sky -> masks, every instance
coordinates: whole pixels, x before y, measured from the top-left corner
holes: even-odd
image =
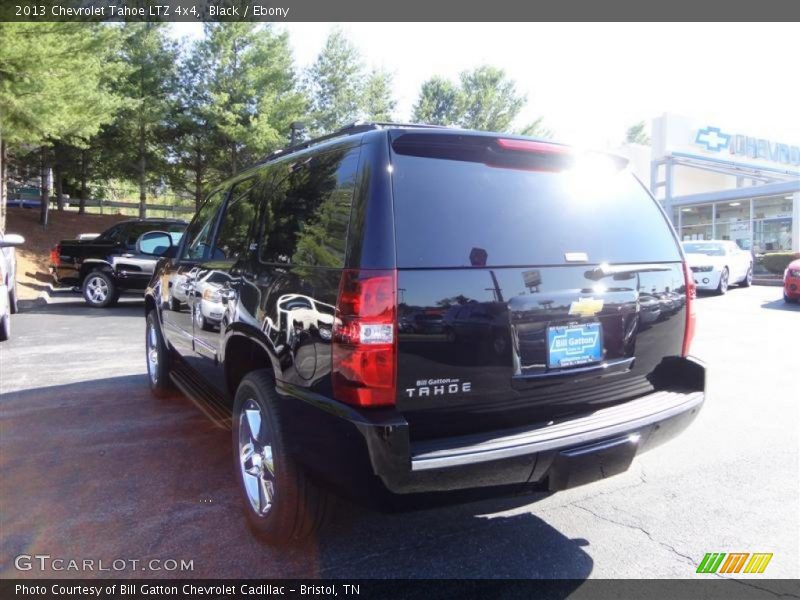
[[[698,118],[702,122],[785,143],[800,144],[800,54],[797,50],[800,24],[782,23],[776,24],[562,23],[456,23],[290,23],[279,26],[288,30],[297,65],[302,68],[312,64],[332,27],[340,26],[359,49],[368,67],[383,67],[392,73],[398,120],[408,120],[422,82],[437,74],[455,81],[461,71],[485,64],[501,67],[516,81],[518,90],[527,95],[528,103],[518,120],[520,126],[541,116],[558,140],[586,147],[607,148],[620,144],[629,125],[669,112]],[[201,24],[174,23],[173,32],[175,36],[202,37]]]

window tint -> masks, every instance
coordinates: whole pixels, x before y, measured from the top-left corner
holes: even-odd
[[[210,195],[188,227],[184,235],[187,239],[181,254],[181,259],[188,260],[204,260],[209,258],[213,232],[218,210],[224,197],[224,190],[219,190]]]
[[[269,168],[269,189],[259,256],[263,261],[313,266],[340,267],[344,265],[345,244],[358,167],[359,147],[331,150],[311,157],[302,157],[293,162],[283,162]]]
[[[102,233],[96,240],[101,241],[99,240],[119,243],[122,237],[121,235],[122,227],[123,226],[117,225]]]
[[[252,227],[256,220],[257,204],[254,189],[254,179],[247,179],[236,184],[233,188],[225,210],[215,248],[215,257],[234,260],[246,256],[249,246]]]
[[[563,171],[531,170],[493,166],[467,156],[454,159],[398,153],[395,145],[393,180],[398,267],[437,267],[565,264],[565,253],[585,253],[591,263],[680,261],[678,246],[661,211],[637,181],[628,172],[615,170],[611,164],[603,172],[572,170]]]

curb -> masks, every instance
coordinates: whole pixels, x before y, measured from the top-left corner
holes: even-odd
[[[54,288],[51,286],[39,292],[38,298],[32,299],[19,299],[18,304],[20,312],[42,307],[49,305],[57,301],[59,296],[69,297],[76,292],[71,288]]]
[[[752,282],[754,285],[783,287],[783,279],[778,279],[766,278],[760,279],[754,278]]]

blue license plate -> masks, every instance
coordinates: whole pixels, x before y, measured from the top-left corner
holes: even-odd
[[[548,327],[548,367],[553,368],[561,368],[598,362],[602,360],[603,350],[602,329],[600,323],[595,322],[586,324],[563,326],[554,326]]]

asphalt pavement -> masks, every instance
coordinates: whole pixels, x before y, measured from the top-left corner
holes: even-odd
[[[694,353],[709,364],[709,397],[698,419],[680,437],[636,459],[629,472],[595,484],[551,495],[537,494],[387,514],[372,512],[342,502],[333,525],[313,541],[292,549],[273,549],[252,538],[241,512],[233,475],[229,434],[214,428],[185,397],[158,400],[150,396],[145,375],[143,304],[127,301],[115,309],[95,310],[70,301],[31,309],[13,317],[12,340],[0,345],[0,577],[87,576],[162,577],[360,577],[445,578],[493,577],[542,578],[693,578],[698,564],[706,552],[768,552],[774,555],[766,571],[770,577],[800,577],[800,427],[800,306],[784,306],[779,287],[732,289],[725,297],[701,297]],[[38,554],[55,558],[96,561],[88,571],[17,570],[15,557]],[[172,561],[192,561],[191,571],[169,570]],[[125,568],[98,572],[98,560],[108,567],[121,558]]]

